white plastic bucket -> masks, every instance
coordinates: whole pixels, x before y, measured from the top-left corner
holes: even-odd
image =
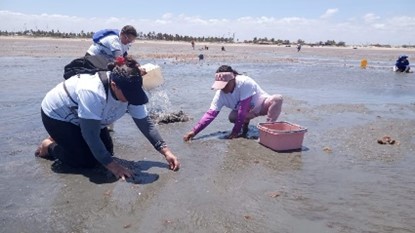
[[[144,89],[149,90],[150,90],[159,86],[163,84],[164,82],[164,80],[161,72],[161,68],[157,65],[151,64],[152,63],[148,63],[141,66],[141,68],[143,68],[146,70],[147,74],[143,76],[143,85]]]

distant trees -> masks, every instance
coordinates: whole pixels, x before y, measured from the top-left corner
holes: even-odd
[[[301,39],[298,39],[297,42],[297,44],[301,44],[301,45],[305,44],[305,41]]]
[[[295,42],[290,43],[290,40],[286,40],[276,39],[273,38],[269,39],[267,37],[263,38],[260,38],[254,37],[253,40],[245,40],[244,43],[263,44],[273,44],[286,45],[297,44],[315,46],[335,46],[342,47],[346,46],[346,43],[342,41],[336,43],[334,40],[328,40],[325,42],[319,41],[321,42],[313,43],[306,43],[303,39],[299,39]]]
[[[201,42],[210,42],[229,43],[233,43],[234,41],[233,37],[197,37],[189,36],[185,35],[185,36],[177,34],[157,33],[153,31],[148,33],[138,32],[138,39],[149,40],[154,40],[177,41],[184,41],[188,42],[192,41]],[[18,36],[41,37],[66,38],[92,38],[93,32],[84,32],[83,30],[79,33],[65,33],[53,30],[49,31],[37,30],[36,31],[32,30],[26,30],[24,31],[14,32],[4,31],[0,31],[0,36]]]
[[[138,32],[138,39],[147,40],[181,41],[189,42],[193,41],[198,42],[205,42],[228,43],[234,43],[234,37],[204,37],[196,37],[184,35],[175,34],[159,33],[153,31],[146,33],[142,32]],[[92,38],[93,32],[86,32],[82,31],[78,33],[71,33],[61,32],[58,30],[56,31],[52,29],[51,31],[37,30],[27,30],[15,32],[5,31],[0,31],[0,36],[18,36],[41,37],[66,38]],[[290,40],[285,40],[265,37],[263,38],[254,37],[252,40],[243,40],[244,43],[262,44],[264,45],[271,44],[284,45],[288,46],[292,44],[297,44],[313,46],[330,46],[345,47],[347,42],[341,41],[337,42],[334,40],[328,40],[325,42],[321,41],[313,43],[308,43],[302,39],[298,39],[294,42],[290,42]],[[370,44],[369,46],[390,48],[390,45],[374,44]],[[415,45],[402,45],[403,48],[415,48]]]
[[[279,39],[275,40],[274,38],[268,39],[267,37],[263,38],[260,38],[254,37],[253,40],[245,40],[244,43],[264,44],[281,44],[286,45],[290,44],[290,41],[288,40],[283,40]]]
[[[52,31],[36,30],[27,30],[23,31],[13,32],[4,31],[0,31],[0,36],[20,36],[41,37],[45,37],[66,38],[92,38],[93,32],[91,32],[85,33],[83,30],[79,33],[66,33],[58,31],[50,30]]]

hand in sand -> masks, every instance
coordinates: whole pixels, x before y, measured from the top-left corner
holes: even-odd
[[[176,156],[166,147],[162,149],[161,149],[160,153],[162,153],[165,157],[166,160],[169,164],[169,168],[174,171],[176,171],[180,168],[180,164]]]
[[[184,135],[183,140],[186,142],[192,139],[195,135],[196,134],[192,131],[190,131]]]
[[[133,172],[130,170],[122,166],[114,161],[113,161],[107,165],[106,164],[106,168],[114,174],[116,178],[120,178],[123,180],[124,180],[133,176]]]

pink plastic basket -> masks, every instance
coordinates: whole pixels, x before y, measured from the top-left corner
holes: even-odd
[[[263,145],[276,151],[281,151],[294,150],[302,148],[303,139],[306,131],[307,133],[307,128],[288,122],[283,121],[281,122],[264,123],[260,123],[256,126],[259,130],[259,143]]]

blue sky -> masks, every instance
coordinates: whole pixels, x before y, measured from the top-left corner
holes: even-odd
[[[301,39],[307,42],[314,42],[330,40],[343,41],[349,44],[361,44],[376,43],[397,45],[408,44],[415,44],[415,0],[301,0],[279,1],[273,0],[241,1],[209,0],[201,1],[179,0],[175,1],[169,0],[136,1],[128,0],[118,1],[74,0],[68,1],[46,0],[0,0],[0,30],[6,30],[17,31],[27,29],[57,30],[65,32],[96,31],[103,28],[119,28],[127,24],[133,24],[138,30],[146,33],[150,31],[166,33],[196,36],[222,36],[229,37],[235,34],[235,39],[242,41],[253,37],[283,39],[294,41]]]

